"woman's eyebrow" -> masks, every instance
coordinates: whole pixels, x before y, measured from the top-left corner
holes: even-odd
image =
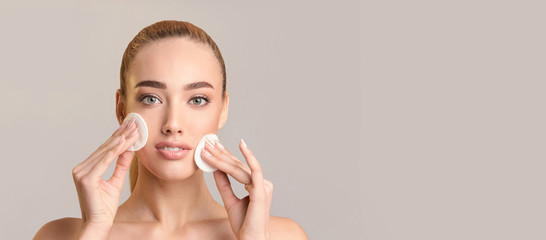
[[[166,89],[166,84],[163,83],[158,81],[152,80],[145,80],[136,84],[135,88],[142,87],[146,86],[147,87]],[[210,83],[203,81],[198,81],[200,82],[196,82],[190,83],[185,85],[184,89],[187,90],[191,90],[205,87],[214,89],[214,88]]]
[[[142,87],[150,87],[155,88],[166,89],[166,85],[163,83],[158,81],[152,80],[145,80],[143,81],[142,81],[137,84],[136,84],[135,88]]]
[[[196,82],[190,83],[186,85],[185,85],[184,89],[187,90],[191,90],[205,87],[214,89],[214,88],[210,83],[203,81],[199,81],[201,82]]]

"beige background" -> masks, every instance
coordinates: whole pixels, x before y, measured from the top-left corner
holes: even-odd
[[[205,29],[218,44],[225,58],[231,102],[229,121],[219,134],[226,146],[243,159],[235,146],[243,136],[262,164],[266,177],[276,184],[271,214],[291,218],[299,222],[312,239],[432,239],[546,239],[545,150],[545,83],[546,46],[544,4],[537,1],[328,1],[283,1],[265,2],[243,1],[154,1],[100,1],[89,3],[74,1],[35,1],[23,3],[0,2],[0,95],[4,100],[0,116],[1,145],[2,153],[0,239],[30,239],[44,222],[63,217],[81,217],[70,170],[97,148],[117,127],[114,111],[114,94],[119,85],[119,68],[122,54],[127,44],[140,29],[154,22],[165,19],[187,20]],[[219,200],[219,195],[209,174],[207,178],[212,194]],[[126,187],[123,200],[129,195]],[[239,196],[245,191],[238,187]]]

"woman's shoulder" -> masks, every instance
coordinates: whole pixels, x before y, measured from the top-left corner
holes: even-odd
[[[42,226],[36,234],[33,239],[36,240],[61,239],[75,239],[81,227],[82,223],[82,219],[78,218],[71,218],[67,217],[51,221]]]
[[[291,219],[282,217],[274,216],[270,216],[270,231],[271,239],[284,239],[291,240],[289,239],[300,240],[305,240],[309,239],[307,235],[301,226],[295,221]]]
[[[36,240],[61,239],[75,239],[82,225],[82,219],[78,218],[68,218],[68,217],[51,221],[42,226],[33,239]],[[270,231],[271,239],[296,240],[305,240],[309,239],[305,232],[297,222],[291,219],[277,216],[270,216]]]

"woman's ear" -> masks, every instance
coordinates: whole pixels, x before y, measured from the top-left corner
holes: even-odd
[[[126,114],[125,113],[125,103],[121,97],[120,90],[119,88],[116,92],[116,116],[118,120],[119,124],[121,124],[125,118]]]
[[[225,98],[223,104],[222,111],[220,115],[220,120],[218,125],[218,129],[221,129],[224,125],[227,120],[228,115],[229,103],[229,93],[226,89]]]

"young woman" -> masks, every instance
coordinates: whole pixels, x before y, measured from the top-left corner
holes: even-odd
[[[221,143],[208,141],[201,156],[206,163],[218,169],[213,175],[225,206],[217,203],[210,194],[201,171],[195,164],[193,157],[197,144],[206,134],[215,133],[225,124],[228,115],[229,95],[226,89],[226,73],[223,58],[217,46],[207,33],[188,22],[174,21],[161,21],[142,29],[129,44],[123,56],[120,73],[120,88],[116,93],[116,112],[120,126],[104,144],[72,170],[83,218],[65,218],[49,222],[39,230],[34,239],[253,239],[309,239],[298,223],[286,218],[276,217],[269,214],[273,188],[273,184],[264,178],[259,163],[242,139],[239,146],[248,166],[231,154]],[[143,148],[133,153],[127,150],[139,137],[136,123],[122,120],[131,112],[140,113],[148,127],[148,140]],[[234,195],[227,174],[244,185],[249,195],[241,200]],[[128,171],[130,176],[131,195],[123,204],[119,205],[121,191]],[[111,178],[105,182],[101,177],[117,157],[115,169]]]

